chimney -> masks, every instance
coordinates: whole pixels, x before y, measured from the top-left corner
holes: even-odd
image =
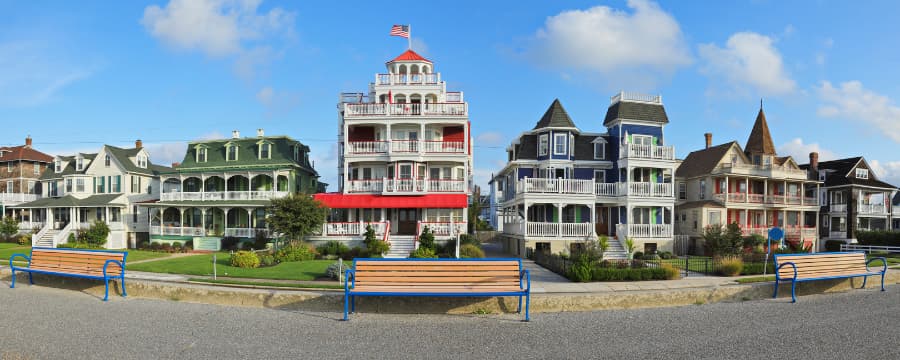
[[[819,153],[817,152],[810,152],[809,155],[809,167],[812,173],[817,175],[818,177],[818,173]]]
[[[706,149],[709,149],[711,146],[712,148],[712,136],[713,134],[708,132],[704,134],[705,138]]]
[[[181,165],[180,164],[179,162],[174,162],[170,164],[172,168],[176,168]]]
[[[25,147],[27,148],[31,148],[32,146],[32,138],[28,135],[25,140]]]
[[[240,132],[237,130],[233,130],[232,133],[232,138],[234,139],[238,139],[240,136]]]
[[[135,148],[140,149],[143,147],[142,142],[143,141],[139,139],[135,141]]]
[[[264,130],[262,128],[258,128],[260,129],[257,129],[257,136],[260,138],[264,137]]]

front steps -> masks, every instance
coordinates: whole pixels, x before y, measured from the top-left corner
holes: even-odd
[[[608,237],[608,241],[609,247],[603,254],[603,260],[628,260],[628,254],[622,243],[618,239],[614,237]]]
[[[390,235],[389,240],[391,244],[391,249],[383,256],[386,258],[407,258],[412,251],[415,250],[415,236],[411,235]]]

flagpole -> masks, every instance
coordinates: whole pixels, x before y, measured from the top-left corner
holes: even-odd
[[[408,27],[408,50],[411,50],[411,37],[412,39],[411,32],[411,24],[409,24]]]

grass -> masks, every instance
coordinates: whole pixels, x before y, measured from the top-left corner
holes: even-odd
[[[769,275],[771,276],[761,276],[745,278],[742,278],[735,280],[739,283],[743,284],[747,283],[766,282],[772,281],[776,280],[774,275]]]
[[[295,262],[286,262],[270,267],[247,269],[230,266],[230,254],[221,252],[217,254],[216,270],[218,275],[223,276],[242,278],[297,280],[308,281],[325,276],[325,271],[330,264],[335,262],[331,260],[314,260]],[[163,273],[193,275],[205,276],[212,275],[212,254],[197,255],[181,257],[137,264],[127,264],[127,270]]]
[[[0,259],[6,260],[9,259],[12,254],[19,253],[25,254],[27,256],[30,252],[30,246],[25,246],[19,245],[15,243],[0,243]]]
[[[127,258],[127,262],[133,262],[146,260],[153,259],[163,258],[171,256],[169,253],[157,252],[142,250],[127,250],[128,254]]]
[[[240,285],[271,287],[318,289],[344,289],[343,285],[333,284],[302,284],[280,283],[248,281],[220,279],[190,278],[189,281],[194,282],[217,284]]]

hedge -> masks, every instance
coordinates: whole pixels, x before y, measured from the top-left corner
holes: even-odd
[[[894,231],[888,231],[879,230],[875,231],[856,231],[856,237],[860,245],[881,246],[900,246],[900,232]]]

